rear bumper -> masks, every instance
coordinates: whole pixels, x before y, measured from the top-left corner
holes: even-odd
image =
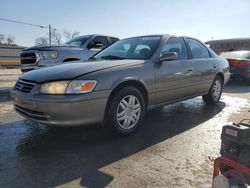
[[[103,121],[106,104],[109,94],[109,92],[105,91],[96,92],[90,96],[89,94],[85,95],[65,96],[67,95],[60,96],[42,95],[32,96],[18,92],[12,89],[11,94],[13,98],[14,107],[17,112],[23,116],[34,121],[53,126],[78,126],[96,123]]]
[[[231,74],[231,78],[235,78],[239,77],[246,78],[250,78],[250,67],[248,68],[231,68],[230,70]]]

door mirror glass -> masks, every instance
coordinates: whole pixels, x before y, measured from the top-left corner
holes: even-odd
[[[161,62],[166,61],[170,61],[178,59],[177,58],[177,53],[175,52],[162,52],[160,56],[159,62],[160,61]]]

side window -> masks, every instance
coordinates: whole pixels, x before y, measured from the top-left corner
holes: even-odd
[[[91,48],[101,48],[101,49],[106,47],[108,46],[108,42],[107,37],[102,36],[98,36],[96,37],[86,46],[90,49]]]
[[[205,46],[202,45],[199,41],[192,39],[187,39],[187,42],[190,48],[193,59],[205,58],[209,58],[210,56],[208,51]]]
[[[179,60],[188,59],[188,55],[186,46],[184,40],[181,38],[170,38],[165,44],[163,47],[162,52],[176,52],[177,54],[177,59]]]
[[[111,43],[109,44],[112,44],[118,41],[119,39],[118,38],[110,37],[110,41]]]

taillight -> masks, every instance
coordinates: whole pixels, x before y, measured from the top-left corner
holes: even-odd
[[[235,67],[245,67],[249,65],[250,65],[250,60],[233,60],[229,59],[228,61],[230,65],[230,66]]]

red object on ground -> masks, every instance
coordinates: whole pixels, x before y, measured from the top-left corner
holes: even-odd
[[[220,171],[220,165],[221,163],[231,167],[245,174],[250,176],[250,168],[244,166],[234,161],[228,159],[224,157],[219,157],[215,159],[214,164],[213,178],[218,175],[219,175]]]

